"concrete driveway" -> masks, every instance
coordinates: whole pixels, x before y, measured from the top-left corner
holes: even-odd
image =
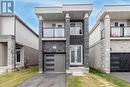
[[[128,72],[117,72],[113,73],[110,73],[120,79],[124,80],[128,82],[130,82],[130,72],[126,73]]]
[[[22,83],[23,84],[16,86],[19,87],[65,87],[65,74],[51,74],[47,73],[49,74],[41,74],[37,76],[36,76],[31,79],[27,81]]]

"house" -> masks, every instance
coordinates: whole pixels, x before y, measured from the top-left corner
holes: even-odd
[[[15,69],[16,68],[27,66],[33,65],[37,65],[38,63],[38,35],[29,27],[17,16],[12,14],[0,14],[0,73],[7,72],[9,72]]]
[[[130,70],[130,26],[130,5],[105,5],[104,7],[97,16],[97,20],[95,25],[90,32],[90,42],[89,49],[90,47],[89,54],[90,52],[89,59],[89,65],[94,68],[99,69],[107,73],[114,72],[129,72]]]
[[[92,5],[90,4],[64,4],[63,6],[53,7],[37,7],[35,8],[35,12],[38,18],[39,22],[39,70],[40,72],[51,73],[70,73],[76,74],[76,72],[74,73],[75,70],[78,73],[81,73],[87,69],[89,69],[88,63],[89,51],[89,31],[88,27],[89,25],[88,20],[90,15],[92,11]]]

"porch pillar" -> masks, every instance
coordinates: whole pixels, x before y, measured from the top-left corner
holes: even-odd
[[[104,65],[105,68],[105,72],[107,73],[110,73],[110,18],[109,14],[106,14],[104,19],[104,23],[105,37],[105,59],[104,63],[105,67]]]
[[[69,69],[70,63],[70,59],[69,61],[70,55],[70,17],[68,13],[67,12],[65,19],[65,28],[66,42],[66,69]]]
[[[7,50],[8,50],[7,53],[8,56],[7,57],[8,59],[7,60],[8,72],[12,71],[15,67],[15,43],[14,36],[10,36],[12,37],[8,39]]]
[[[87,12],[86,14],[85,12],[84,21],[84,41],[83,48],[84,52],[83,50],[84,60],[84,67],[87,68],[89,67],[88,63],[89,53],[89,30],[88,17],[89,17]]]
[[[43,73],[44,69],[44,63],[43,59],[44,61],[43,56],[43,51],[42,53],[43,48],[42,44],[43,30],[43,20],[42,16],[39,16],[39,73]]]

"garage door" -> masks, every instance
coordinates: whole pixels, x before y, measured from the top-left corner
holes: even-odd
[[[48,72],[54,72],[65,73],[65,54],[46,54],[44,55],[45,57],[45,71]]]
[[[112,53],[111,56],[111,72],[129,72],[130,70],[130,53]]]

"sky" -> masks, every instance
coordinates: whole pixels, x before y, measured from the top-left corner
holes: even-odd
[[[62,6],[62,4],[93,4],[93,11],[89,19],[89,29],[91,29],[94,25],[96,22],[96,17],[97,15],[103,7],[105,5],[130,5],[130,0],[15,0],[15,14],[20,17],[23,21],[37,33],[38,33],[38,29],[39,31],[38,26],[39,28],[38,24],[38,20],[34,12],[34,8],[37,7],[55,6]]]

